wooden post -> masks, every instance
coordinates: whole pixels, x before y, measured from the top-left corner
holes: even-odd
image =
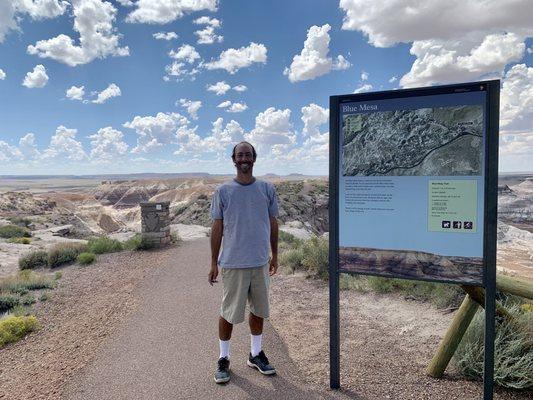
[[[528,279],[512,277],[504,275],[499,273],[497,275],[496,286],[498,290],[505,292],[531,300],[533,299],[533,281]]]
[[[443,374],[458,346],[461,341],[463,336],[472,320],[477,310],[479,305],[467,294],[464,299],[444,337],[441,342],[437,351],[430,363],[426,371],[429,376],[436,378],[440,378]]]

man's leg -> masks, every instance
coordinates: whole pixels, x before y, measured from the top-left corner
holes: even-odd
[[[261,335],[263,330],[263,323],[264,319],[261,317],[256,316],[252,313],[250,311],[249,318],[249,322],[250,330],[252,335]]]
[[[231,339],[232,330],[234,325],[230,323],[220,316],[219,319],[219,339],[225,341],[227,341]]]

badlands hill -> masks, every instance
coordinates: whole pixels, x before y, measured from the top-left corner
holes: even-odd
[[[29,245],[7,243],[5,239],[0,239],[0,251],[5,255],[0,267],[0,276],[5,265],[16,266],[16,259],[25,252],[47,246],[60,240],[75,239],[85,239],[90,236],[104,234],[124,238],[140,230],[140,212],[139,203],[143,201],[170,201],[171,226],[177,227],[190,226],[203,234],[207,232],[210,225],[209,212],[212,193],[218,185],[231,177],[203,174],[196,176],[190,174],[185,176],[153,177],[141,179],[114,179],[96,180],[95,176],[90,179],[56,178],[52,181],[26,179],[15,184],[9,179],[0,180],[0,225],[8,224],[13,218],[26,219],[38,240]],[[533,176],[529,175],[500,176],[499,197],[499,257],[513,270],[533,272]],[[309,177],[298,175],[283,177],[270,174],[261,178],[272,182],[276,187],[280,202],[280,228],[301,237],[307,237],[311,234],[320,235],[328,231],[328,183],[326,177]]]

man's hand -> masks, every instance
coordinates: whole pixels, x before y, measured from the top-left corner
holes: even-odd
[[[216,264],[212,264],[211,269],[208,275],[208,280],[211,286],[214,284],[212,283],[217,283],[218,281],[216,280],[218,276],[218,267]]]
[[[269,271],[269,275],[272,276],[277,273],[278,265],[277,257],[272,257],[270,261]]]

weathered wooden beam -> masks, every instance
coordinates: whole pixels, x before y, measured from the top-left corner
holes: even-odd
[[[498,272],[496,280],[496,285],[498,290],[518,296],[532,300],[533,298],[533,280],[522,278],[512,277],[499,273]]]
[[[461,288],[475,301],[482,307],[485,308],[485,292],[483,288],[474,286],[461,285]],[[497,302],[496,305],[496,316],[500,317],[510,321],[514,321],[514,316],[510,313],[502,306]]]
[[[477,302],[475,301],[467,294],[464,299],[461,305],[454,316],[453,320],[440,344],[436,353],[430,363],[426,371],[429,376],[436,378],[440,378],[443,374],[458,346],[461,341],[479,306]]]

